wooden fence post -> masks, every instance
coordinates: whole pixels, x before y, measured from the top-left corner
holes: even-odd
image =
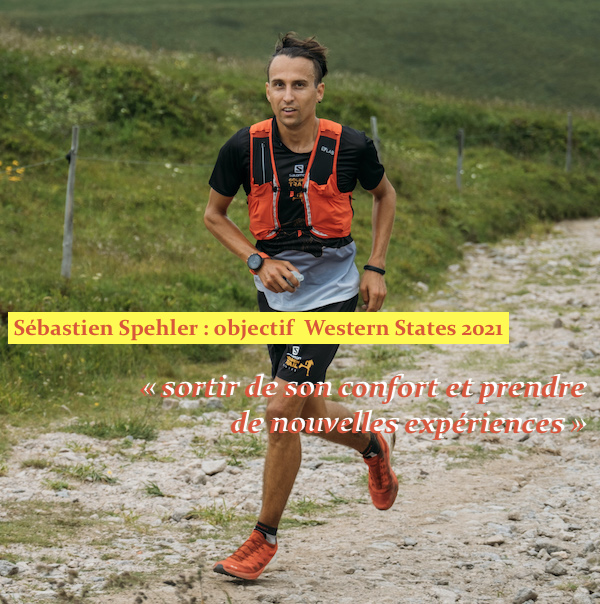
[[[381,162],[380,146],[380,142],[378,134],[377,118],[375,116],[371,116],[370,121],[371,125],[372,137],[378,156]]]
[[[72,132],[72,145],[67,157],[69,164],[67,191],[66,198],[64,227],[63,242],[63,253],[61,271],[62,278],[70,279],[71,274],[73,236],[74,191],[76,164],[78,149],[79,127],[73,125]]]
[[[464,129],[460,128],[458,131],[456,137],[458,144],[457,170],[456,181],[457,187],[459,192],[461,192],[461,181],[462,165],[465,135]]]
[[[572,114],[570,111],[568,114],[567,139],[566,159],[565,170],[566,172],[570,172],[571,168],[572,152]]]

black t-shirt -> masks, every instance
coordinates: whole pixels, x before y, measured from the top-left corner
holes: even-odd
[[[280,190],[278,212],[281,229],[275,238],[257,243],[258,249],[272,255],[284,249],[296,249],[320,256],[322,247],[339,247],[352,241],[351,237],[336,239],[322,239],[311,234],[307,228],[302,197],[302,185],[311,153],[295,153],[288,149],[279,138],[276,120],[273,120],[273,147]],[[362,132],[343,126],[339,146],[337,165],[337,184],[340,191],[351,193],[359,182],[364,189],[371,190],[378,186],[384,174],[384,168],[380,163],[372,140]],[[234,197],[242,185],[247,195],[250,191],[250,132],[248,127],[240,130],[229,139],[221,149],[209,183],[214,190],[227,197]]]

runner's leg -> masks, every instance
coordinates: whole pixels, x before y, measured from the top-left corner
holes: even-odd
[[[275,418],[286,418],[288,421],[302,416],[302,408],[306,400],[298,396],[284,397],[286,382],[278,378],[274,378],[278,385],[277,392],[273,397],[268,399],[265,424],[268,431],[268,443],[263,476],[263,489],[262,506],[258,521],[272,527],[277,527],[279,523],[296,478],[301,462],[301,452],[300,433],[274,431],[270,433],[271,421]]]
[[[351,418],[353,413],[343,405],[332,400],[326,399],[322,396],[311,395],[307,399],[302,411],[302,419],[314,418],[316,422],[320,418],[338,419]],[[340,432],[335,428],[329,432],[322,431],[313,434],[331,442],[352,448],[359,452],[364,451],[369,444],[370,438],[370,433],[364,433]]]

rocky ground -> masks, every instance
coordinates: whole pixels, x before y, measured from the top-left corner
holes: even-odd
[[[394,464],[401,477],[401,495],[389,512],[377,512],[367,498],[364,463],[354,454],[312,437],[304,440],[304,459],[280,537],[279,557],[256,582],[239,581],[211,573],[211,563],[233,551],[247,535],[258,508],[264,437],[231,436],[230,424],[240,414],[223,408],[220,400],[183,403],[165,412],[179,415],[175,428],[160,432],[157,440],[104,441],[58,430],[22,440],[13,448],[0,480],[0,539],[9,544],[0,549],[0,593],[6,602],[32,603],[62,601],[117,604],[194,602],[219,603],[482,603],[600,603],[600,219],[559,224],[550,236],[467,247],[464,264],[451,266],[447,289],[430,293],[419,310],[510,311],[511,333],[509,346],[464,346],[374,347],[366,352],[359,346],[341,350],[328,379],[387,379],[399,373],[414,382],[438,378],[442,385],[473,378],[475,397],[397,400],[384,407],[378,399],[345,399],[351,411],[371,409],[378,415],[406,419],[419,417],[459,419],[466,410],[470,416],[564,419],[564,430],[558,434],[450,433],[438,441],[431,435],[399,432]],[[582,397],[545,398],[501,397],[476,405],[481,381],[547,381],[557,373],[563,381],[587,383]],[[574,417],[588,423],[582,431],[572,431]]]

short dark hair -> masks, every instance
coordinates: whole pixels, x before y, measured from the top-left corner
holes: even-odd
[[[269,69],[274,58],[281,55],[293,58],[300,57],[309,59],[313,62],[315,74],[315,87],[319,84],[328,72],[326,56],[328,49],[317,41],[315,36],[305,39],[300,39],[295,32],[291,31],[284,35],[280,35],[279,39],[275,47],[275,51],[268,63],[267,68],[267,77],[269,77]]]

